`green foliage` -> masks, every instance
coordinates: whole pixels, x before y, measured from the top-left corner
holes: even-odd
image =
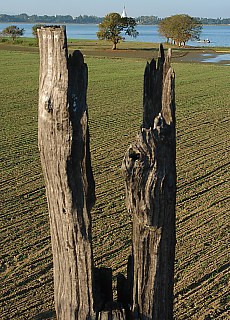
[[[111,13],[106,15],[104,19],[99,25],[99,30],[97,33],[97,37],[102,40],[107,40],[112,42],[113,44],[113,50],[115,50],[116,46],[119,42],[119,41],[123,40],[122,31],[125,31],[125,34],[132,37],[137,37],[138,33],[135,28],[136,24],[136,23],[135,19],[126,17],[124,18],[118,13]]]
[[[87,16],[89,15],[80,15],[76,17],[73,17],[69,15],[57,15],[53,16],[43,15],[44,16],[22,14],[16,15],[12,15],[0,14],[0,22],[5,22],[36,23],[70,23],[85,24],[90,23],[97,24],[99,23],[104,19],[93,15]]]
[[[32,29],[32,35],[35,37],[37,45],[38,45],[38,35],[37,30],[44,26],[45,25],[39,24],[37,24],[33,26]]]
[[[32,32],[33,36],[37,39],[38,37],[37,33],[37,29],[39,29],[45,25],[39,24],[37,24],[32,27]]]
[[[94,16],[95,15],[89,15],[91,16],[85,15],[80,15],[74,18],[72,23],[83,24],[100,24],[98,23],[102,22],[103,18]]]
[[[23,28],[21,29],[18,27],[14,25],[10,25],[12,26],[9,26],[4,29],[3,29],[2,33],[3,35],[12,37],[13,41],[15,41],[15,39],[21,36],[23,36],[23,35],[25,31]]]
[[[5,43],[8,42],[8,39],[5,37],[0,33],[0,41],[1,43]]]
[[[159,22],[160,20],[161,19],[156,16],[138,16],[140,17],[136,17],[135,20],[136,20],[138,24],[143,25],[157,25]]]
[[[168,43],[170,39],[172,44],[173,42],[179,46],[184,45],[189,39],[193,40],[198,39],[202,29],[202,24],[196,19],[185,14],[179,14],[177,15],[171,16],[164,19],[159,23],[158,27],[159,33],[167,38]]]
[[[70,23],[85,24],[89,23],[98,24],[103,21],[103,18],[92,15],[88,16],[89,15],[80,15],[76,17],[73,17],[69,15],[60,15],[50,16],[46,15],[42,16],[35,15],[28,15],[24,13],[22,14],[14,15],[0,14],[0,22],[10,22],[43,23]],[[163,19],[156,16],[140,16],[135,18],[138,24],[148,25],[152,25],[157,24]],[[230,18],[196,18],[203,24],[230,24]]]

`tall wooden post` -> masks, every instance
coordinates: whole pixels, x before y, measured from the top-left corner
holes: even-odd
[[[68,57],[65,28],[61,27],[46,27],[38,30],[40,53],[39,103],[38,122],[38,138],[41,161],[45,181],[50,220],[54,270],[54,293],[57,318],[61,320],[127,319],[158,320],[169,320],[173,318],[173,287],[175,240],[175,206],[176,184],[175,153],[175,116],[174,73],[170,66],[170,56],[164,57],[163,47],[161,47],[157,67],[155,60],[148,64],[145,73],[143,123],[141,131],[126,153],[123,163],[123,169],[125,176],[128,209],[133,215],[133,255],[129,262],[128,281],[122,275],[118,282],[118,296],[122,303],[114,304],[112,300],[111,270],[94,270],[92,250],[91,221],[90,211],[95,201],[94,182],[91,166],[89,143],[88,116],[86,98],[88,78],[87,67],[80,52],[76,51]],[[129,305],[133,306],[131,311]]]
[[[58,320],[79,320],[94,319],[93,302],[93,263],[91,239],[91,220],[90,211],[95,201],[94,188],[94,181],[91,168],[89,145],[86,96],[88,77],[87,66],[84,62],[82,54],[78,51],[74,52],[72,56],[68,57],[65,27],[46,27],[38,30],[40,53],[40,73],[38,131],[38,138],[41,162],[45,180],[46,190],[50,219],[51,235],[53,255],[54,281],[54,292],[56,312]]]
[[[175,114],[174,73],[170,65],[170,50],[166,59],[161,45],[158,66],[154,59],[146,67],[144,78],[143,124],[141,130],[136,139],[127,150],[122,166],[125,178],[127,205],[128,209],[133,216],[133,265],[131,278],[133,279],[132,292],[133,318],[144,320],[169,320],[173,319],[173,290],[175,243],[175,212],[176,190],[175,143]]]

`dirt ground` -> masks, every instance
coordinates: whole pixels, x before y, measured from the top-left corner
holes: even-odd
[[[216,63],[225,65],[230,63],[230,51],[224,52],[217,52],[213,50],[185,50],[179,50],[175,49],[177,50],[172,50],[172,61],[177,63],[181,62],[196,63]],[[131,58],[151,60],[154,56],[156,59],[159,51],[155,49],[133,50],[119,50],[114,51],[110,50],[97,50],[92,51],[83,49],[82,51],[85,56],[107,57],[114,58]]]
[[[172,48],[172,61],[177,63],[181,62],[196,63],[214,63],[226,65],[230,65],[230,51],[229,49],[217,51],[213,49],[209,48],[199,48],[187,47],[185,48]],[[80,49],[81,52],[86,56],[102,57],[115,58],[121,58],[142,59],[151,60],[153,57],[157,59],[158,53],[158,48],[154,47],[150,48],[141,48],[129,49],[119,48],[115,51],[110,49],[100,48],[101,47],[96,48],[85,46],[78,48],[78,43],[71,43],[68,47],[69,52]],[[17,51],[22,51],[33,52],[35,53],[39,51],[38,47],[20,46],[9,44],[0,44],[0,50]]]

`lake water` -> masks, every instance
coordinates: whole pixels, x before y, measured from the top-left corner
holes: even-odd
[[[190,41],[186,44],[193,46],[203,46],[207,47],[211,46],[224,47],[230,47],[230,25],[207,25],[209,26],[204,25],[202,30],[201,37],[200,35],[201,40],[209,39],[211,43],[199,43],[196,41]],[[80,25],[78,24],[67,24],[66,27],[67,33],[67,37],[73,39],[82,39],[97,40],[96,32],[98,31],[98,26],[93,24]],[[126,41],[130,41],[151,42],[158,43],[165,42],[165,38],[160,36],[158,32],[158,27],[154,25],[155,26],[138,25],[136,28],[140,35],[135,39],[130,37],[126,37]],[[25,29],[24,37],[32,37],[32,28],[34,24],[25,24],[15,23],[19,27]],[[14,23],[0,23],[0,31],[6,27]]]
[[[230,61],[230,54],[222,54],[216,55],[211,53],[209,54],[202,54],[202,58],[204,59],[200,62],[206,62],[217,63],[225,61]],[[225,63],[229,65],[230,65],[229,63]]]

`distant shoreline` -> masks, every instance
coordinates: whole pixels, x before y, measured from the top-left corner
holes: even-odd
[[[88,25],[98,25],[98,23],[78,23],[70,22],[66,23],[50,22],[51,23],[45,22],[24,22],[8,21],[6,22],[0,21],[0,24],[33,24],[35,25],[39,24],[50,25],[52,24],[57,25],[83,25],[81,26]],[[213,24],[209,23],[211,24],[203,24],[203,26],[230,26],[230,24]],[[139,24],[137,23],[138,26],[158,26],[158,24],[142,24],[144,23]]]
[[[0,23],[18,23],[49,24],[99,24],[104,20],[104,16],[100,17],[93,15],[81,15],[77,16],[67,15],[39,15],[35,14],[29,15],[25,13],[15,14],[8,14],[0,13]],[[167,17],[159,17],[155,15],[140,15],[142,16],[133,17],[138,25],[148,25],[146,26],[154,25],[158,25],[162,20]],[[192,17],[194,18],[204,25],[230,25],[230,17],[224,18],[218,18],[196,17]]]

